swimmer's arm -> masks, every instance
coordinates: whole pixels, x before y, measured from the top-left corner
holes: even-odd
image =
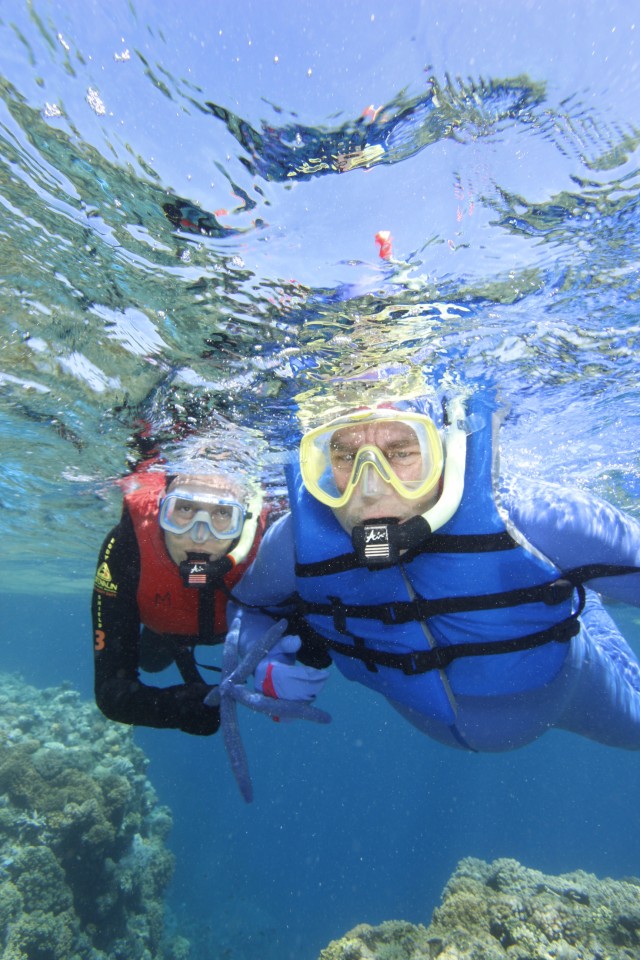
[[[640,567],[640,523],[611,504],[577,489],[571,490],[539,481],[516,481],[502,499],[511,520],[530,542],[562,570],[593,564]],[[587,585],[610,598],[635,605],[640,605],[640,573],[592,579]]]
[[[211,687],[206,684],[181,684],[165,688],[148,686],[141,682],[139,674],[140,622],[136,596],[140,569],[139,551],[130,519],[126,514],[121,522],[106,539],[100,553],[92,600],[92,615],[94,631],[94,686],[96,703],[105,716],[117,722],[161,728],[177,728],[189,733],[204,734],[216,732],[218,724],[217,711],[201,704]],[[99,576],[104,564],[108,567],[110,579],[106,582]]]
[[[228,604],[228,620],[239,628],[239,651],[243,657],[275,622],[283,617],[292,619],[295,611],[293,603],[288,602],[295,592],[295,552],[291,516],[287,514],[274,523],[268,530],[260,545],[256,558],[239,585],[234,591],[234,600]],[[302,647],[297,656],[299,660],[313,666],[326,666],[330,661],[325,653],[319,657],[314,649],[313,653],[309,653],[303,624],[291,621],[291,633],[302,636]]]
[[[262,539],[256,558],[243,577],[239,585],[234,591],[234,596],[244,604],[266,606],[283,602],[295,592],[295,555],[291,514],[286,514],[271,525]]]

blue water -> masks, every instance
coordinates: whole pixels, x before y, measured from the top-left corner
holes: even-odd
[[[150,758],[149,774],[162,801],[169,804],[175,815],[171,843],[178,859],[169,901],[182,929],[186,928],[201,956],[284,958],[315,958],[322,947],[360,922],[378,923],[389,918],[427,923],[451,872],[461,857],[514,857],[529,866],[551,873],[581,869],[608,877],[638,876],[640,832],[637,814],[640,768],[635,754],[612,750],[556,730],[523,750],[504,755],[466,755],[427,740],[364,690],[334,676],[322,703],[333,715],[333,724],[318,731],[302,725],[277,725],[249,715],[240,717],[257,794],[251,807],[242,803],[229,771],[220,739],[202,741],[169,731],[136,731],[136,739]],[[91,694],[88,643],[90,629],[86,603],[50,598],[37,612],[26,598],[1,596],[0,613],[9,638],[4,654],[7,670],[19,671],[29,683],[44,687],[71,679],[88,698]],[[614,608],[619,623],[640,651],[640,632],[627,608]]]
[[[282,490],[281,466],[305,423],[333,404],[419,388],[425,381],[472,385],[489,379],[511,411],[501,433],[503,469],[577,484],[640,517],[640,381],[637,364],[640,233],[640,91],[638,10],[622,0],[485,0],[356,1],[322,6],[305,2],[194,3],[13,1],[0,9],[0,589],[1,670],[20,673],[37,688],[69,681],[92,698],[89,599],[96,555],[121,506],[115,481],[151,452],[171,459],[209,444],[260,475],[274,499]],[[334,675],[322,700],[334,723],[322,729],[241,715],[257,797],[249,808],[240,799],[218,737],[203,741],[168,731],[136,730],[154,787],[173,812],[176,871],[169,898],[175,925],[193,941],[193,956],[234,960],[314,960],[321,947],[356,923],[398,918],[425,923],[460,857],[514,857],[544,871],[588,870],[617,877],[640,873],[638,757],[555,732],[513,755],[467,756],[429,742],[372,695]],[[632,645],[640,652],[638,612],[617,605],[611,610]],[[378,232],[392,234],[392,259],[379,257]]]

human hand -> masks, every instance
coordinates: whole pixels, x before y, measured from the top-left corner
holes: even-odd
[[[225,639],[222,661],[222,675],[219,688],[206,696],[206,703],[211,706],[220,703],[220,717],[224,743],[234,775],[245,800],[249,803],[254,795],[237,719],[237,706],[241,704],[259,713],[265,714],[275,720],[305,719],[317,723],[328,723],[331,719],[330,715],[310,704],[324,684],[328,672],[295,664],[295,653],[302,643],[297,636],[282,636],[287,627],[285,619],[259,632],[255,632],[248,650],[240,651],[241,632],[239,618],[235,619]],[[246,680],[253,672],[255,692],[247,690]]]
[[[254,675],[254,685],[256,690],[272,698],[303,702],[313,702],[322,690],[330,672],[325,669],[316,669],[297,662],[295,656],[301,645],[299,636],[286,634],[271,649],[268,656],[258,663]],[[286,621],[280,621],[268,631],[274,637],[286,630]]]
[[[216,733],[220,725],[220,714],[219,707],[214,702],[208,702],[217,688],[213,688],[206,684],[188,684],[179,689],[176,699],[176,704],[178,712],[177,721],[178,728],[184,732],[195,735],[206,736]]]

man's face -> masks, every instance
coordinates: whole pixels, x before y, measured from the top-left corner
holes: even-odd
[[[178,525],[188,526],[199,511],[206,511],[215,530],[224,531],[228,523],[229,507],[224,505],[218,505],[210,503],[212,495],[242,501],[241,490],[231,488],[229,482],[219,477],[177,477],[169,487],[167,494],[177,489],[188,492],[190,497],[177,501],[172,514],[173,521]],[[198,553],[206,555],[212,562],[226,555],[235,539],[217,539],[208,529],[205,523],[199,523],[194,527],[182,534],[163,530],[166,549],[172,559],[177,565],[186,560],[188,553]],[[197,494],[203,494],[203,499],[199,502]],[[198,538],[196,543],[192,534]]]
[[[372,445],[379,449],[398,478],[404,483],[420,482],[424,476],[423,456],[415,431],[408,425],[399,421],[348,426],[336,431],[331,440],[330,457],[334,480],[339,491],[343,492],[349,480],[359,450],[366,445]],[[432,490],[421,499],[412,501],[398,493],[393,486],[382,478],[372,462],[362,467],[358,481],[348,502],[341,507],[334,509],[334,513],[347,533],[351,534],[353,527],[368,520],[380,518],[395,518],[402,522],[425,512],[438,499],[438,489]]]

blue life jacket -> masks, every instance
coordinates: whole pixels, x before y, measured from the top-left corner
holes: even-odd
[[[548,684],[560,671],[567,652],[567,640],[578,632],[581,604],[578,592],[553,564],[531,548],[515,531],[509,532],[497,509],[492,485],[493,445],[490,410],[484,409],[483,424],[468,438],[464,493],[454,517],[417,549],[409,551],[394,565],[369,569],[359,564],[348,534],[342,529],[331,509],[313,498],[304,487],[297,467],[288,468],[288,483],[296,549],[296,582],[299,609],[317,639],[321,638],[342,674],[449,726],[455,722],[455,695],[486,697],[530,691]]]

